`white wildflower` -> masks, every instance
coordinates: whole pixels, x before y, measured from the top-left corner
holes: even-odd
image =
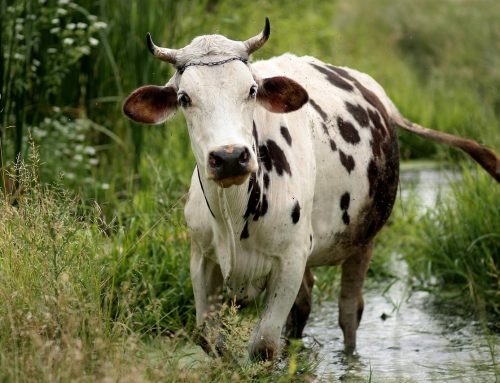
[[[95,155],[96,153],[96,149],[94,147],[90,146],[86,146],[83,151],[84,151],[85,154],[91,155]]]
[[[108,25],[105,22],[99,21],[95,23],[94,26],[97,29],[103,29],[107,28]]]
[[[97,46],[99,44],[99,40],[93,37],[90,37],[89,40],[90,45],[93,46]]]

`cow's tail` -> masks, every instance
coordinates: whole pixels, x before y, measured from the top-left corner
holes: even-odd
[[[467,139],[447,133],[437,131],[423,127],[404,118],[400,113],[395,110],[394,109],[391,118],[394,123],[403,129],[419,136],[444,144],[461,149],[469,155],[487,171],[496,181],[500,183],[500,158],[490,149],[473,140]]]

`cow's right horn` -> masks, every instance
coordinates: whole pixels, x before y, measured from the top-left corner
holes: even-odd
[[[259,35],[252,37],[245,41],[244,40],[244,44],[246,48],[249,55],[251,54],[263,46],[268,39],[270,35],[270,25],[269,18],[266,17],[265,22],[265,26],[263,30]]]
[[[176,65],[177,61],[177,50],[173,49],[165,48],[156,46],[153,41],[149,32],[147,34],[147,44],[150,51],[155,57],[163,61]]]

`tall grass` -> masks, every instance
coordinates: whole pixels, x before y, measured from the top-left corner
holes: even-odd
[[[77,201],[62,191],[40,186],[35,168],[18,164],[19,184],[23,190],[14,207],[4,193],[0,195],[0,315],[0,381],[24,381],[26,376],[35,381],[66,381],[81,374],[83,365],[98,364],[94,356],[100,353],[94,348],[96,340],[106,344],[107,334],[105,317],[101,307],[101,276],[99,272],[99,249],[102,244],[102,239],[96,225],[88,224],[82,220]]]
[[[441,201],[434,210],[428,212],[417,224],[417,232],[409,240],[406,259],[413,274],[423,288],[433,288],[436,293],[440,291],[450,293],[458,293],[458,298],[463,304],[469,302],[480,313],[488,311],[493,314],[492,318],[498,318],[500,314],[500,296],[499,292],[500,280],[499,266],[500,262],[500,190],[493,180],[478,169],[464,168],[461,180],[451,184],[452,192]]]
[[[35,154],[30,163],[18,163],[19,184],[23,191],[13,203],[11,196],[0,193],[0,344],[0,381],[74,382],[145,382],[168,381],[190,382],[195,381],[215,382],[250,381],[293,381],[310,373],[314,364],[309,355],[301,353],[297,347],[290,349],[290,362],[284,360],[278,365],[267,363],[250,363],[246,354],[252,326],[251,322],[236,315],[236,307],[223,306],[220,315],[226,341],[232,355],[221,359],[210,359],[192,342],[192,304],[191,289],[186,270],[184,236],[176,240],[172,228],[165,226],[157,234],[153,229],[162,223],[140,222],[149,218],[138,214],[137,221],[128,223],[130,234],[121,232],[111,238],[106,234],[111,229],[103,218],[98,205],[91,211],[77,198],[57,187],[39,184],[38,160]],[[175,323],[177,331],[164,334],[165,325]],[[138,255],[149,253],[143,262]],[[155,277],[153,287],[149,274]],[[177,245],[178,253],[170,254]]]

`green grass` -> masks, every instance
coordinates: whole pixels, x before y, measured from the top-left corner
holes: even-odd
[[[395,254],[408,263],[409,278],[412,288],[430,290],[435,297],[454,302],[460,301],[460,306],[475,310],[477,318],[484,316],[493,323],[500,315],[500,297],[498,290],[500,279],[498,268],[500,261],[500,214],[498,201],[500,197],[500,189],[497,183],[479,167],[462,165],[455,169],[461,177],[457,180],[450,181],[450,191],[440,196],[435,207],[425,211],[419,207],[418,196],[414,191],[406,202],[397,199],[394,211],[388,223],[377,238],[371,274],[375,277],[382,273],[382,280],[390,280],[399,276],[391,274],[390,260]]]
[[[291,382],[311,374],[315,361],[297,345],[288,349],[288,357],[277,363],[250,363],[246,348],[256,315],[238,316],[235,307],[223,306],[220,315],[230,355],[221,359],[208,357],[193,342],[193,301],[187,266],[187,237],[184,224],[175,225],[179,209],[174,206],[161,207],[158,202],[138,197],[134,199],[133,214],[126,222],[106,222],[98,205],[91,209],[80,200],[59,187],[43,185],[39,183],[38,160],[35,153],[28,164],[20,163],[18,167],[18,181],[22,192],[15,200],[0,192],[0,308],[0,381],[16,381],[59,382],[76,381],[87,382],[117,380],[140,382],[181,381],[230,382],[234,381]],[[150,213],[140,213],[143,208]],[[156,209],[157,215],[149,214]]]
[[[500,274],[498,268],[500,261],[500,189],[491,178],[479,169],[464,167],[461,173],[462,179],[452,184],[452,192],[443,198],[436,208],[425,215],[417,225],[418,231],[410,240],[406,258],[412,272],[422,287],[444,292],[457,291],[457,298],[463,303],[468,302],[480,312],[491,312],[497,319],[500,314]]]

